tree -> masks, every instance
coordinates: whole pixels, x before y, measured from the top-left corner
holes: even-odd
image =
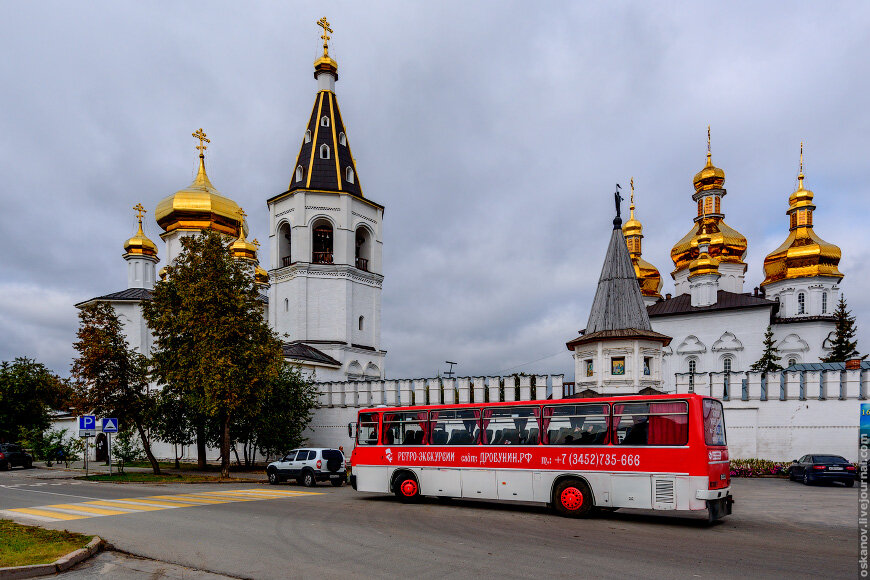
[[[760,372],[764,373],[781,370],[783,368],[778,362],[781,358],[775,345],[772,328],[769,324],[764,335],[763,346],[763,351],[762,355],[758,361],[751,365],[750,370],[754,372]]]
[[[136,461],[140,459],[143,451],[136,439],[132,429],[125,429],[118,432],[114,445],[113,455],[118,459],[119,472],[123,474],[126,464]]]
[[[153,421],[155,408],[155,398],[149,388],[148,361],[144,355],[130,348],[123,332],[122,325],[112,306],[104,302],[97,302],[83,306],[79,314],[80,324],[74,348],[79,353],[72,366],[72,375],[76,382],[80,410],[87,409],[104,416],[115,417],[132,427],[140,437],[143,448],[155,474],[160,474],[160,467],[151,450],[147,430]]]
[[[143,313],[155,339],[152,370],[159,383],[177,390],[192,406],[192,413],[197,416],[197,438],[200,466],[204,468],[205,419],[218,421],[222,477],[229,477],[231,426],[236,419],[244,418],[268,395],[271,383],[283,362],[279,340],[267,325],[263,315],[263,305],[253,279],[251,265],[233,259],[227,238],[217,233],[205,230],[200,235],[181,238],[182,251],[169,268],[167,278],[157,283],[152,293],[152,300],[143,305]]]
[[[11,441],[17,439],[23,431],[37,430],[41,432],[50,426],[50,410],[65,408],[70,404],[72,391],[67,383],[49,371],[44,365],[26,357],[18,357],[12,362],[2,362],[0,368],[0,441]]]
[[[189,406],[185,398],[169,388],[164,388],[158,396],[154,425],[154,436],[162,441],[173,444],[175,459],[175,468],[180,469],[178,447],[191,444],[195,439],[195,431]]]
[[[272,382],[272,387],[268,397],[264,398],[256,427],[257,445],[263,455],[269,456],[282,454],[289,450],[302,444],[304,440],[303,433],[311,419],[313,409],[317,402],[317,389],[311,381],[306,380],[295,366],[284,363],[279,373]]]
[[[847,304],[842,294],[841,295],[837,307],[834,313],[835,325],[835,334],[832,344],[832,350],[830,354],[822,359],[822,362],[843,362],[850,359],[856,358],[866,358],[867,355],[860,357],[857,348],[857,340],[852,340],[857,332],[856,323],[856,319],[847,308]]]

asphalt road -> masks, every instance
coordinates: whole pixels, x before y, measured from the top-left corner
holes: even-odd
[[[543,506],[454,500],[444,504],[435,500],[406,506],[389,497],[322,485],[312,490],[288,483],[277,487],[282,491],[318,491],[319,495],[290,495],[274,499],[259,499],[93,517],[59,522],[39,522],[43,526],[97,534],[127,553],[243,578],[339,578],[356,577],[421,578],[637,577],[741,578],[778,577],[855,577],[858,571],[857,488],[805,486],[777,479],[734,480],[735,514],[708,528],[704,516],[628,510],[580,521],[552,516]],[[59,472],[37,470],[0,472],[0,510],[111,499],[227,492],[249,494],[276,489],[258,484],[123,485],[58,479]]]

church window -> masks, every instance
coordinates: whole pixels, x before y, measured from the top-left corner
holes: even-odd
[[[355,268],[365,271],[369,271],[370,249],[370,235],[369,230],[362,226],[357,228],[355,236]]]
[[[643,362],[643,375],[647,376],[651,375],[652,358],[650,357],[644,357]]]
[[[320,146],[320,158],[323,159],[330,159],[330,149],[328,145],[324,144]]]
[[[721,199],[719,196],[715,196],[715,213],[719,214],[720,212],[721,214]]]
[[[694,359],[690,359],[688,362],[688,372],[692,374],[695,374],[697,369],[697,361]]]
[[[305,143],[309,143],[311,140],[311,132],[310,130],[306,130],[304,135],[304,139],[303,142]]]
[[[344,132],[340,132],[342,133],[339,133],[338,138],[339,145],[343,146],[347,146],[347,141],[346,136]]]
[[[301,182],[303,178],[303,169],[300,164],[300,166],[297,166],[296,170],[295,171],[295,181],[297,182]]]
[[[788,367],[791,367],[797,364],[797,362],[795,358],[790,358],[788,361]]]
[[[805,295],[803,292],[799,292],[797,297],[798,305],[798,314],[805,314],[806,310],[805,299]]]
[[[592,377],[594,373],[594,363],[592,359],[586,359],[585,364],[586,372],[586,376],[588,377]]]
[[[320,124],[323,127],[329,127],[330,125],[330,121],[328,117],[324,115],[321,119]]]
[[[358,320],[358,329],[361,331],[365,330],[364,329],[364,317],[362,316],[360,316]]]
[[[290,224],[285,222],[279,227],[278,234],[278,247],[279,267],[286,267],[291,265],[291,250],[292,232]]]
[[[731,357],[727,357],[723,359],[723,372],[726,373],[731,373],[732,371],[732,359]]]
[[[285,298],[284,300],[284,304],[285,312],[289,311],[289,299]]]
[[[827,292],[823,292],[822,294],[821,309],[822,314],[827,314],[828,293]]]
[[[323,220],[315,225],[313,233],[313,249],[312,262],[322,264],[333,264],[333,228],[329,222]]]
[[[354,182],[354,172],[352,168],[351,167],[347,167],[346,169],[346,173],[345,178],[347,182],[353,184]]]

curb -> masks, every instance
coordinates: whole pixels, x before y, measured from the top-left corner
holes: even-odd
[[[5,580],[14,580],[41,576],[53,574],[65,571],[79,563],[94,555],[102,549],[104,542],[100,537],[94,536],[92,540],[83,548],[74,551],[61,557],[53,563],[0,568],[0,579]]]

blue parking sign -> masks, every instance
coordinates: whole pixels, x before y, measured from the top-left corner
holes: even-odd
[[[93,415],[85,415],[79,417],[79,437],[96,436],[96,417]]]

